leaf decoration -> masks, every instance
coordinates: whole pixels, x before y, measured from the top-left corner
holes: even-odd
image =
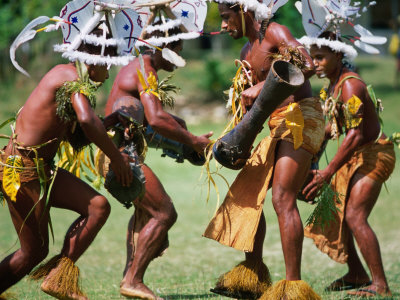
[[[298,104],[299,103],[293,103],[289,104],[286,113],[285,117],[286,121],[286,126],[291,132],[293,137],[294,143],[294,149],[296,150],[302,145],[303,141],[304,117]]]
[[[346,128],[350,129],[358,127],[362,121],[362,101],[355,95],[353,95],[344,105],[344,112],[346,123]]]
[[[329,226],[330,222],[335,221],[337,215],[340,211],[336,204],[336,203],[340,204],[341,202],[339,198],[340,194],[332,189],[332,185],[325,182],[321,189],[320,193],[315,200],[316,206],[314,210],[311,214],[306,221],[306,226],[312,225],[321,227],[322,231],[325,226]]]
[[[172,108],[174,107],[175,99],[171,96],[171,92],[176,94],[180,91],[179,87],[176,86],[170,83],[169,82],[173,76],[175,74],[171,74],[162,80],[158,83],[158,90],[159,98],[162,103],[163,106],[168,106]]]
[[[7,159],[4,167],[3,174],[3,187],[4,191],[10,198],[10,200],[16,202],[16,196],[21,185],[19,172],[20,174],[23,169],[22,157],[18,155],[10,155]]]

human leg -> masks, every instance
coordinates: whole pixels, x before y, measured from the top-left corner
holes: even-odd
[[[32,181],[22,185],[17,195],[17,201],[13,202],[7,199],[9,209],[13,223],[19,238],[21,248],[6,257],[0,264],[0,294],[16,283],[26,275],[39,263],[47,256],[48,252],[48,229],[47,231],[49,208],[45,209],[45,200],[38,201],[40,193],[40,187],[38,181]],[[31,213],[30,212],[34,204],[35,206]]]
[[[347,249],[348,258],[347,260],[348,272],[343,276],[333,281],[330,285],[326,287],[326,291],[339,291],[360,288],[369,285],[371,282],[367,273],[362,264],[354,244],[354,236],[350,233],[348,234]]]
[[[72,224],[68,230],[65,237],[63,247],[60,254],[54,257],[34,271],[32,275],[32,279],[39,279],[45,277],[41,287],[43,291],[57,298],[66,299],[87,299],[80,289],[78,280],[79,276],[79,268],[74,264],[89,246],[107,219],[110,212],[110,207],[106,198],[98,193],[88,185],[65,170],[59,169],[56,176],[50,196],[50,200],[51,206],[74,211],[80,215]]]
[[[132,264],[134,256],[134,230],[135,218],[135,214],[133,214],[128,223],[127,233],[126,246],[127,254],[125,267],[123,272],[123,276],[125,276]]]
[[[282,247],[283,251],[286,269],[286,280],[300,280],[301,276],[301,266],[302,244],[304,236],[303,232],[303,228],[296,202],[296,197],[299,190],[302,186],[308,173],[312,156],[310,153],[303,149],[294,150],[293,144],[285,141],[281,141],[277,149],[276,156],[276,161],[274,171],[272,186],[272,200],[274,208],[277,214],[281,236]]]
[[[143,278],[146,270],[151,260],[158,256],[160,250],[165,244],[168,231],[176,221],[177,214],[171,200],[165,191],[159,180],[149,167],[145,165],[142,168],[146,178],[146,192],[144,196],[137,205],[140,211],[149,215],[148,221],[140,230],[135,247],[132,264],[125,274],[121,288],[121,293],[127,296],[138,291],[151,295],[155,298],[154,294],[143,282]]]
[[[65,256],[76,262],[93,241],[97,234],[105,223],[110,213],[111,208],[106,198],[100,194],[84,182],[63,169],[59,169],[51,193],[51,205],[54,207],[71,210],[80,215],[71,225],[67,232],[61,253]]]
[[[260,218],[260,220],[255,237],[253,252],[245,252],[245,260],[226,273],[221,275],[218,280],[215,288],[211,289],[212,292],[225,296],[236,298],[258,298],[271,284],[270,274],[267,267],[264,263],[262,257],[263,244],[266,232],[266,224],[264,214],[262,211]]]
[[[391,295],[384,271],[380,250],[379,243],[375,234],[368,222],[368,218],[378,198],[383,183],[374,180],[360,173],[356,173],[351,180],[349,196],[345,214],[345,220],[357,243],[371,273],[372,279],[372,284],[368,288],[368,290],[376,291],[378,294],[385,295]]]

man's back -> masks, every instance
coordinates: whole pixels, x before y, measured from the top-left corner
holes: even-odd
[[[57,104],[55,100],[57,90],[66,82],[76,80],[78,76],[75,67],[71,64],[68,65],[58,65],[49,71],[42,79],[38,85],[31,94],[18,115],[17,119],[15,132],[17,136],[16,140],[20,145],[27,146],[31,146],[40,145],[56,138],[62,139],[67,129],[66,125],[56,114]],[[54,155],[58,144],[57,142],[52,152],[47,155]]]
[[[135,59],[126,66],[122,67],[116,77],[105,108],[105,114],[108,115],[112,113],[112,107],[116,100],[122,97],[127,96],[132,96],[140,100],[139,84],[140,85],[139,78],[138,80],[137,70],[141,70],[139,59]],[[157,77],[156,71],[154,69],[151,64],[151,57],[148,55],[143,55],[144,64],[146,73],[152,72]]]

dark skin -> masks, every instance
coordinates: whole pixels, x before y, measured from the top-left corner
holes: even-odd
[[[134,254],[132,243],[134,216],[129,220],[127,243],[127,262],[121,287],[134,291],[143,292],[150,297],[156,298],[155,294],[143,283],[144,274],[151,260],[157,257],[167,238],[167,233],[176,220],[177,214],[173,204],[158,178],[148,166],[142,165],[146,178],[146,192],[140,202],[135,201],[135,208],[151,216],[149,222],[145,224],[138,237],[137,246]],[[145,117],[144,124],[150,124],[155,131],[163,136],[177,141],[187,145],[202,153],[210,142],[209,138],[212,132],[199,136],[195,136],[188,131],[183,120],[168,113],[164,110],[160,100],[151,94],[144,93],[140,95],[143,89],[137,74],[137,69],[141,69],[139,60],[136,59],[120,71],[116,78],[106,106],[106,115],[112,113],[112,108],[115,101],[124,96],[132,96],[139,99],[143,105]],[[147,77],[151,71],[156,77],[158,70],[172,71],[174,66],[162,58],[160,50],[155,52],[143,55],[145,69]],[[178,52],[182,49],[182,44],[170,50]]]
[[[376,291],[380,295],[391,295],[384,271],[381,257],[379,244],[375,234],[368,223],[368,217],[378,198],[382,184],[360,173],[356,172],[350,183],[345,215],[345,220],[352,233],[349,237],[348,273],[343,276],[344,280],[356,283],[365,283],[369,281],[369,277],[360,260],[354,245],[353,236],[356,241],[372,275],[372,285],[366,288]],[[313,171],[314,176],[312,181],[304,188],[303,192],[309,200],[316,195],[324,182],[330,182],[333,176],[352,156],[358,148],[377,139],[380,131],[380,126],[374,105],[368,94],[365,83],[357,79],[347,79],[342,86],[342,94],[339,100],[345,103],[355,94],[362,102],[362,108],[363,120],[358,127],[348,130],[335,156],[324,170],[318,171]],[[350,75],[360,77],[357,73],[348,70],[342,63],[342,54],[334,52],[327,47],[320,47],[312,46],[310,52],[314,62],[317,76],[329,78],[330,84],[328,93],[336,97],[339,90],[336,85],[344,78]],[[360,296],[369,294],[364,292],[356,292]],[[384,134],[381,138],[387,138]]]
[[[297,194],[303,183],[309,169],[312,156],[309,152],[301,148],[297,150],[293,150],[293,144],[285,141],[280,141],[276,149],[274,173],[272,181],[272,200],[278,219],[286,268],[286,280],[301,280],[300,264],[302,251],[303,229],[296,202]],[[241,60],[245,59],[250,63],[252,72],[256,79],[257,84],[242,93],[242,108],[250,107],[259,94],[270,69],[272,61],[269,55],[275,53],[281,53],[283,45],[299,49],[306,59],[307,70],[303,71],[306,79],[314,74],[312,61],[305,49],[299,44],[286,27],[276,23],[269,23],[263,40],[259,43],[259,34],[260,24],[255,20],[253,12],[244,12],[245,28],[245,33],[242,24],[242,11],[236,11],[225,4],[219,4],[219,11],[222,18],[221,29],[227,31],[235,40],[244,36],[249,40],[241,51]],[[262,251],[266,228],[263,214],[255,238],[254,250],[246,254],[246,260],[262,260]],[[306,80],[304,84],[283,102],[280,106],[285,106],[292,102],[297,102],[312,95],[310,83]]]
[[[0,294],[16,283],[28,273],[48,255],[48,224],[50,207],[62,208],[77,212],[80,216],[71,226],[66,235],[61,253],[75,262],[89,246],[107,219],[110,212],[110,207],[106,198],[94,190],[88,185],[68,172],[60,169],[57,173],[50,196],[50,205],[45,209],[45,201],[38,201],[40,193],[39,180],[34,180],[22,185],[17,195],[17,199],[15,203],[6,197],[12,220],[20,241],[21,248],[4,259],[0,264]],[[60,120],[56,113],[55,93],[67,81],[73,81],[77,79],[78,75],[74,64],[56,66],[46,74],[32,93],[17,117],[15,130],[16,140],[20,145],[27,146],[39,145],[54,139],[52,143],[38,150],[38,156],[42,158],[47,162],[53,159],[60,143],[71,128],[73,124],[66,124]],[[118,178],[123,185],[129,185],[132,179],[132,175],[129,165],[129,158],[121,154],[109,138],[101,121],[90,106],[86,97],[81,94],[72,94],[71,100],[77,119],[89,140],[93,142],[109,156],[112,162],[112,167]],[[87,66],[91,79],[103,82],[108,76],[107,68],[98,66]],[[45,283],[57,269],[53,270],[43,282],[42,289],[49,293],[57,293],[56,289],[52,291]],[[38,203],[29,217],[24,224],[24,220],[35,203]],[[12,153],[12,146],[11,141],[5,151],[7,155]],[[69,299],[87,299],[70,293]]]

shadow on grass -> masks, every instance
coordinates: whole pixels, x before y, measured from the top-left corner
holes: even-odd
[[[182,299],[207,299],[216,297],[216,295],[211,293],[206,293],[202,294],[178,294],[160,295],[160,296],[167,300]]]

